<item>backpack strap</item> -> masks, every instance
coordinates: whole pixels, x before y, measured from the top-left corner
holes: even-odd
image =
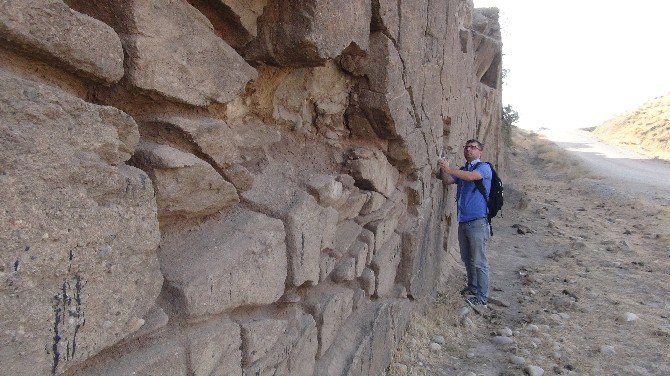
[[[476,188],[483,196],[486,202],[487,200],[488,202],[488,196],[486,192],[486,190],[483,183],[483,179],[482,179],[474,181],[474,183]],[[472,171],[476,170],[482,163],[488,163],[486,162],[477,162],[474,166]]]
[[[482,179],[474,181],[474,182],[476,189],[481,193],[484,198],[484,199],[487,204],[487,211],[488,213],[488,195],[486,194],[486,190],[483,183],[483,179]],[[490,215],[487,213],[487,221],[489,225],[489,227],[490,235],[493,236],[493,232]],[[486,162],[477,162],[473,168],[473,171],[477,169],[482,163],[487,163],[490,167],[490,163]]]

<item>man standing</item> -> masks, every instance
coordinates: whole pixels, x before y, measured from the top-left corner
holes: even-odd
[[[458,235],[461,258],[465,265],[467,276],[467,285],[460,293],[464,295],[470,295],[467,299],[471,305],[486,305],[489,297],[489,267],[487,257],[487,245],[490,235],[490,230],[487,217],[488,213],[487,200],[477,188],[475,182],[481,180],[488,195],[491,191],[492,170],[487,163],[481,163],[483,144],[477,140],[472,139],[467,141],[464,147],[464,156],[467,162],[465,166],[460,169],[451,167],[449,161],[442,159],[439,162],[443,182],[447,185],[457,183],[457,205],[459,226]]]

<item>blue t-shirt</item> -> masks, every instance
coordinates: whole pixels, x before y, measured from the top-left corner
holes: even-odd
[[[486,218],[488,214],[487,201],[477,189],[474,181],[466,181],[458,178],[452,175],[457,185],[457,196],[458,218],[458,222],[465,222],[481,218]],[[491,189],[492,172],[490,166],[486,163],[481,163],[476,170],[482,176],[484,186],[488,195]],[[466,164],[466,171],[473,171],[474,165],[481,161],[478,159]]]

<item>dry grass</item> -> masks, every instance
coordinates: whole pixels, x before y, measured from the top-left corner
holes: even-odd
[[[598,126],[593,132],[596,136],[606,142],[628,146],[632,146],[644,154],[666,160],[670,160],[670,93],[646,103],[636,110],[629,111],[613,118]]]

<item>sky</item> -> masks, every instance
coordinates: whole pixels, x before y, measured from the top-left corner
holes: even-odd
[[[503,105],[510,104],[520,115],[518,126],[529,129],[547,128],[570,129],[596,126],[616,115],[635,108],[647,101],[670,92],[670,0],[607,1],[599,0],[474,0],[475,7],[496,7],[500,9],[503,46],[503,68],[509,70],[503,86]]]

